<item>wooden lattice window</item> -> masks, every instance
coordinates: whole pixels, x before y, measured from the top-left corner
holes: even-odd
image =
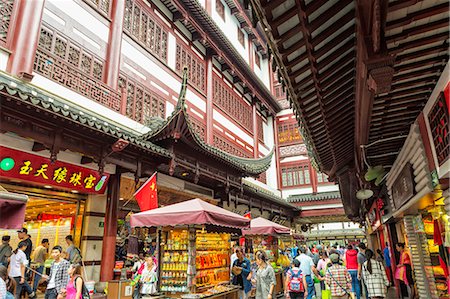
[[[282,186],[285,187],[289,187],[307,185],[311,184],[310,175],[309,165],[305,164],[306,165],[302,165],[287,167],[282,167]]]
[[[237,32],[238,40],[243,47],[245,48],[245,36],[242,30],[238,27],[237,28]]]
[[[449,119],[449,108],[448,103],[445,98],[444,92],[441,92],[436,102],[430,112],[428,116],[429,121],[432,134],[433,142],[435,147],[438,163],[440,167],[444,162],[448,160],[450,153],[450,135],[448,129],[450,124]]]
[[[281,84],[279,84],[275,86],[274,87],[275,96],[277,100],[286,98],[286,96],[285,92],[284,92]]]
[[[293,143],[297,142],[301,142],[302,140],[299,130],[298,126],[296,123],[284,124],[283,123],[278,125],[278,142],[281,144]]]
[[[260,174],[257,180],[265,184],[267,184],[267,181],[266,172],[264,172]]]
[[[257,118],[258,139],[262,142],[264,142],[264,138],[263,125],[263,121],[262,117],[258,115]]]
[[[194,53],[190,52],[186,46],[177,43],[176,48],[176,70],[181,76],[185,65],[188,69],[189,78],[188,82],[190,83],[205,93],[206,86],[205,62],[199,58]]]
[[[95,9],[104,16],[109,17],[109,13],[111,2],[111,0],[83,0]]]
[[[43,26],[41,29],[38,47],[36,53],[34,65],[34,71],[63,86],[73,90],[84,96],[116,111],[120,111],[121,105],[121,94],[102,82],[103,61],[70,39],[55,30],[48,29]]]
[[[219,16],[225,21],[225,7],[223,3],[222,4],[221,0],[216,0],[216,11]]]
[[[15,0],[0,0],[0,45],[5,45],[9,28],[11,17],[13,10]]]
[[[329,182],[328,177],[326,174],[321,173],[317,173],[317,181],[319,184],[322,183],[327,183]]]
[[[259,53],[256,51],[254,53],[254,57],[255,63],[260,69],[261,67],[260,63],[261,65]]]
[[[239,145],[235,143],[227,138],[220,135],[216,132],[213,137],[213,145],[218,148],[221,149],[226,152],[236,156],[250,158],[253,156],[252,153],[246,150]]]
[[[119,79],[119,87],[126,92],[126,104],[125,115],[134,120],[141,123],[146,123],[150,117],[159,117],[164,119],[165,117],[166,102],[164,98],[158,95],[154,92],[122,74]]]
[[[240,125],[246,129],[250,132],[253,132],[252,112],[252,108],[246,103],[244,99],[229,86],[221,80],[218,76],[214,75],[213,80],[213,103],[229,116],[233,119]]]
[[[126,0],[124,20],[124,29],[132,38],[143,46],[147,50],[158,58],[167,63],[167,58],[168,32],[160,23],[156,21],[156,17],[151,13],[149,7],[137,0]]]
[[[190,121],[193,127],[194,132],[204,140],[206,140],[206,126],[205,122],[196,118],[191,116],[190,119]]]

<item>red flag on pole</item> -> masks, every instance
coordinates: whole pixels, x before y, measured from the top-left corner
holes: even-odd
[[[157,188],[156,179],[156,171],[133,195],[136,199],[141,210],[141,211],[145,211],[158,208]]]
[[[242,216],[249,219],[253,219],[251,217],[251,211],[249,211]]]

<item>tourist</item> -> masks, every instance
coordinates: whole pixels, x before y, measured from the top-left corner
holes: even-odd
[[[28,261],[31,261],[31,254],[33,247],[31,239],[29,234],[27,228],[23,228],[17,231],[18,234],[18,238],[22,241],[26,243],[26,249],[24,252]]]
[[[362,266],[366,261],[367,260],[365,254],[365,252],[367,248],[365,244],[361,242],[358,246],[359,250],[357,257],[358,265],[358,278],[361,282],[362,288],[361,293],[364,293],[365,298],[367,298],[367,289],[365,284],[364,277],[362,271]]]
[[[73,238],[71,235],[69,235],[65,237],[65,240],[68,246],[68,247],[66,250],[66,258],[69,262],[73,264],[77,264],[82,262],[82,258],[80,249],[74,245]]]
[[[48,239],[44,238],[41,243],[35,250],[33,256],[33,260],[37,267],[35,271],[36,271],[34,278],[33,289],[36,293],[44,268],[44,264],[46,259],[48,255],[49,241]]]
[[[304,245],[299,248],[300,252],[300,255],[296,258],[300,263],[300,268],[302,272],[303,275],[305,275],[307,284],[307,290],[304,292],[308,295],[306,295],[306,299],[310,299],[314,297],[315,295],[315,290],[314,281],[312,276],[314,271],[314,273],[319,280],[323,280],[323,279],[318,272],[312,259],[312,258],[307,255],[307,249]]]
[[[82,277],[81,276],[81,265],[79,264],[71,264],[68,270],[68,275],[69,273],[70,277],[69,281],[65,289],[65,295],[66,295],[65,299],[82,299],[83,287],[84,282]],[[62,292],[64,291],[63,289]]]
[[[251,281],[248,278],[251,271],[251,262],[245,257],[242,249],[238,247],[235,252],[237,256],[237,258],[232,265],[232,270],[233,274],[232,283],[233,285],[240,286],[241,289],[239,299],[247,299],[252,287]]]
[[[387,292],[385,287],[389,286],[389,282],[387,278],[385,270],[381,262],[373,259],[374,255],[373,250],[367,249],[365,253],[367,260],[363,265],[363,269],[362,270],[368,293],[368,297],[372,299],[380,299],[386,297]]]
[[[286,297],[293,299],[302,299],[305,297],[307,290],[307,286],[306,277],[302,273],[300,268],[300,263],[297,259],[293,261],[293,267],[289,270],[286,273],[285,289],[285,293]]]
[[[393,284],[393,278],[391,264],[391,257],[389,243],[387,242],[386,241],[385,246],[383,253],[385,262],[386,272],[387,275],[391,285]]]
[[[330,287],[332,299],[344,299],[348,298],[349,292],[351,288],[351,277],[347,270],[345,266],[340,263],[340,257],[338,253],[334,253],[330,255],[331,265],[327,270],[325,278],[326,284]]]
[[[317,270],[322,277],[324,278],[327,267],[327,265],[330,261],[327,253],[325,250],[323,250],[319,252],[320,259],[317,265]],[[316,289],[316,295],[319,299],[322,297],[321,291],[324,290],[325,290],[325,284],[323,280],[321,281],[320,282],[320,293],[319,291],[318,293]]]
[[[12,255],[10,259],[9,272],[10,277],[14,278],[16,285],[16,290],[15,295],[17,299],[21,297],[22,290],[25,290],[28,294],[28,298],[36,298],[36,295],[28,284],[25,278],[25,273],[27,265],[28,267],[29,262],[26,257],[25,251],[27,247],[28,242],[24,241],[20,241],[16,250],[14,250]]]
[[[411,299],[415,298],[415,292],[414,281],[412,275],[411,259],[409,255],[405,250],[405,243],[397,243],[396,248],[400,254],[399,263],[396,270],[395,278],[399,280],[400,284],[402,297],[407,297]]]
[[[45,275],[44,274],[43,278],[48,280],[47,288],[45,294],[45,299],[55,299],[64,292],[67,285],[70,277],[68,271],[70,264],[67,260],[63,259],[62,256],[63,251],[61,246],[57,245],[52,248],[51,256],[54,261],[51,266],[49,276]]]
[[[271,265],[267,263],[267,257],[263,251],[257,251],[255,255],[258,268],[256,272],[256,299],[271,299],[276,297],[274,293],[276,282],[275,274],[274,270]]]
[[[345,256],[346,263],[346,267],[351,277],[352,281],[352,292],[354,292],[356,296],[356,299],[360,299],[361,297],[360,281],[358,277],[358,262],[357,255],[358,257],[358,252],[350,243],[347,247],[347,250]]]
[[[4,236],[2,236],[2,243],[0,246],[0,265],[2,265],[6,267],[8,267],[9,263],[9,259],[12,254],[13,249],[10,245],[10,236],[6,235]]]
[[[148,255],[145,258],[145,264],[142,270],[141,276],[140,280],[141,286],[140,292],[142,296],[149,296],[156,293],[157,291],[157,284],[158,278],[157,267],[155,262],[152,256]]]

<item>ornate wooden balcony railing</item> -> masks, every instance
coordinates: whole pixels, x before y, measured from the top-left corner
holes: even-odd
[[[219,134],[214,134],[213,138],[213,142],[214,146],[226,152],[236,156],[249,158],[253,157],[253,154],[249,151],[244,150],[246,149],[240,148],[235,144],[232,143],[232,141],[222,136],[217,135]]]
[[[115,111],[120,112],[121,106],[121,94],[100,81],[99,79],[81,72],[79,68],[73,66],[68,62],[41,48],[39,48],[36,53],[34,68],[35,72],[44,76],[51,80],[56,82],[70,89]]]
[[[13,11],[14,5],[14,0],[0,0],[0,46],[6,46],[7,35],[8,33],[11,17]]]
[[[179,41],[176,46],[176,70],[181,76],[185,66],[187,66],[189,74],[189,82],[203,92],[207,91],[206,90],[206,81],[205,62],[192,53],[187,50],[187,46],[181,44]]]

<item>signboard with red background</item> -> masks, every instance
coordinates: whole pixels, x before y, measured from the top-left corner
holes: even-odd
[[[0,146],[0,177],[12,179],[52,186],[64,189],[75,190],[81,193],[98,194],[102,194],[105,192],[109,175],[105,173],[101,174],[97,171],[71,164],[58,161],[52,163],[50,159],[36,155]]]

